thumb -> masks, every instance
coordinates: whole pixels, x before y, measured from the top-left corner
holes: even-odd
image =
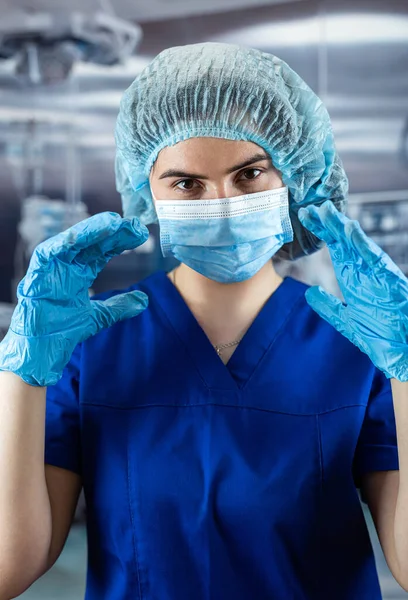
[[[340,300],[331,294],[327,293],[324,289],[319,286],[315,286],[307,289],[305,296],[308,303],[315,312],[345,336],[347,327],[344,313],[345,307]]]
[[[371,356],[372,352],[367,341],[363,336],[359,334],[358,330],[353,328],[352,321],[349,317],[349,313],[346,306],[336,297],[326,292],[321,287],[311,287],[306,292],[306,299],[310,306],[324,319],[328,322],[340,333],[367,355],[375,362]]]
[[[136,316],[145,310],[148,305],[148,299],[147,295],[139,291],[134,291],[114,296],[104,301],[92,301],[91,304],[93,308],[98,331],[111,326],[116,323]]]

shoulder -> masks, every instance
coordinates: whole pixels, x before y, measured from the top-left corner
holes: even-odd
[[[332,381],[340,380],[345,374],[357,381],[371,382],[375,371],[374,367],[369,357],[330,324],[314,311],[308,303],[305,295],[310,286],[290,278],[290,284],[297,294],[298,298],[293,311],[293,317],[290,321],[286,330],[293,345],[293,354],[298,354],[304,364],[308,365],[311,371],[315,370],[312,366],[317,364],[320,374],[330,373]]]
[[[104,301],[117,295],[139,290],[147,294],[149,298],[149,305],[143,312],[134,317],[120,321],[89,338],[81,346],[80,370],[81,380],[81,398],[96,398],[98,389],[103,396],[105,393],[97,382],[102,382],[102,387],[107,389],[109,380],[110,389],[124,389],[125,383],[134,376],[139,377],[142,372],[148,372],[152,358],[163,345],[163,340],[168,333],[158,308],[157,295],[165,295],[163,289],[166,276],[165,272],[158,272],[146,278],[125,288],[108,291],[94,296],[93,300]]]

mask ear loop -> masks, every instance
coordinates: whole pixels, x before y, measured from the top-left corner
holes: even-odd
[[[149,178],[149,182],[150,190],[153,201],[157,201],[157,199],[154,194],[151,184],[150,180]]]
[[[150,173],[148,178],[149,188],[150,186],[150,191],[153,201],[156,202],[157,200],[157,199],[154,194],[151,183],[152,168],[150,171]]]

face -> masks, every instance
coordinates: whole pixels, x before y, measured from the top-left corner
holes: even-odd
[[[151,172],[150,183],[155,199],[184,200],[226,198],[280,188],[284,185],[279,171],[273,166],[270,158],[261,147],[251,142],[200,137],[186,140],[165,148],[160,152]]]

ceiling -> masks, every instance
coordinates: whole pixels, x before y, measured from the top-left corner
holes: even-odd
[[[206,0],[202,2],[195,0],[140,0],[114,0],[113,3],[116,14],[123,18],[134,20],[140,23],[146,22],[205,14],[211,14],[236,10],[241,8],[252,9],[264,5],[273,5],[306,1],[308,0]],[[60,13],[77,11],[90,13],[106,5],[106,0],[69,0],[69,4],[65,1],[45,0],[0,0],[0,12],[20,9],[34,11],[56,11]]]
[[[408,6],[404,0],[390,0],[387,11],[382,3],[358,1],[326,2],[324,13],[320,1],[308,0],[293,3],[255,2],[256,8],[241,9],[241,0],[210,0],[204,3],[207,14],[199,16],[192,14],[200,9],[201,2],[154,0],[148,3],[140,3],[140,11],[157,9],[156,20],[143,23],[143,38],[137,53],[122,66],[108,67],[80,63],[74,68],[72,80],[63,85],[28,90],[14,78],[12,61],[0,61],[0,156],[13,158],[12,164],[17,164],[19,147],[27,136],[27,122],[37,121],[38,146],[44,145],[44,179],[47,193],[64,194],[63,188],[67,142],[74,139],[83,169],[84,194],[99,195],[101,204],[109,203],[114,192],[113,170],[115,121],[122,93],[154,55],[169,46],[208,40],[241,43],[275,53],[288,62],[323,99],[331,114],[338,147],[348,167],[355,191],[408,188],[407,174],[392,157],[397,154],[407,113],[408,87]],[[168,8],[172,5],[172,22],[165,18],[157,19],[160,5]],[[123,0],[115,3],[118,12],[131,7],[136,12],[137,3]],[[55,2],[34,0],[38,8],[57,7]],[[236,10],[220,13],[208,12],[216,3],[218,9],[234,6]],[[29,0],[20,0],[7,5],[29,7]],[[381,165],[387,164],[387,170],[370,168],[376,161]],[[187,5],[190,16],[176,17]],[[91,10],[93,3],[85,1],[86,9]],[[10,159],[4,167],[9,171]],[[369,4],[373,12],[366,12]]]

